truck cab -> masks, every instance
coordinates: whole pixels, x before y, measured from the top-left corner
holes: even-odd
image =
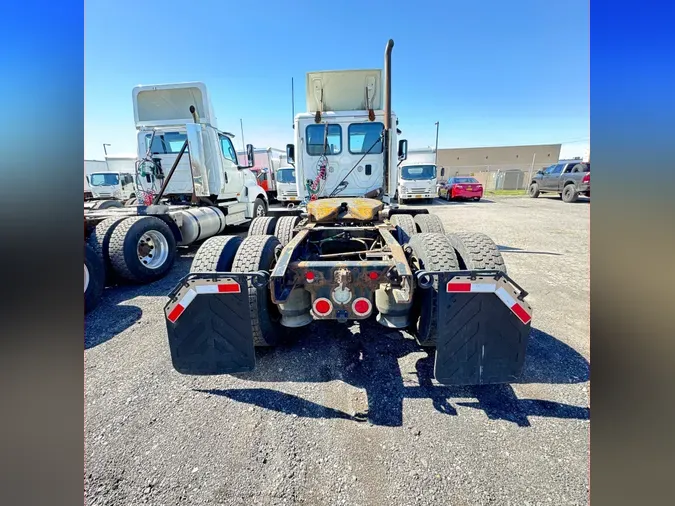
[[[174,163],[182,152],[188,156],[181,157],[163,194],[170,203],[183,204],[193,201],[193,196],[212,205],[244,203],[246,219],[253,215],[254,202],[258,199],[268,206],[267,194],[257,183],[256,177],[249,167],[240,165],[232,140],[235,135],[218,129],[206,86],[199,82],[147,86],[138,86],[133,89],[134,114],[137,133],[139,166],[137,184],[144,193],[157,194]]]
[[[296,167],[297,190],[299,200],[306,201],[327,197],[380,197],[387,203],[394,195],[397,177],[396,129],[392,129],[389,148],[389,169],[388,180],[385,185],[383,136],[385,123],[382,93],[382,70],[376,69],[320,72],[308,72],[306,79],[306,112],[295,116],[295,143],[287,145],[287,160]],[[396,116],[392,112],[392,124],[396,124]]]
[[[133,174],[129,172],[104,171],[106,172],[96,172],[90,173],[87,177],[92,196],[97,199],[110,199],[125,200],[135,197],[136,193]]]

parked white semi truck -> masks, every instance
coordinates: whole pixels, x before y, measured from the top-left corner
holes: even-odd
[[[435,164],[435,160],[436,154],[434,149],[428,148],[423,149],[408,149],[408,158],[400,164],[397,192],[399,202],[403,203],[407,200],[432,199],[437,196],[437,168]]]
[[[119,280],[138,283],[151,282],[164,276],[174,261],[177,246],[188,245],[221,233],[229,225],[240,225],[267,214],[268,198],[250,169],[254,163],[254,147],[247,145],[247,165],[240,165],[232,140],[234,135],[218,130],[206,87],[202,82],[140,86],[133,89],[134,116],[138,135],[138,156],[135,175],[139,205],[101,210],[85,210],[85,235],[87,244],[104,260],[107,281]]]
[[[266,191],[267,195],[270,200],[275,200],[277,196],[278,190],[276,184],[276,171],[279,165],[279,156],[283,154],[285,155],[285,151],[283,150],[270,147],[265,149],[254,149],[254,166],[250,169],[256,176],[258,184]],[[246,152],[238,150],[237,154],[240,163],[246,164]]]

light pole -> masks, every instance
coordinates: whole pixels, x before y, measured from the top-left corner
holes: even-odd
[[[104,153],[106,157],[107,155],[107,151],[106,146],[111,146],[111,144],[109,144],[103,143]]]
[[[437,162],[437,157],[438,143],[439,125],[439,121],[435,122],[436,130],[435,152],[435,161],[434,163],[436,166]]]

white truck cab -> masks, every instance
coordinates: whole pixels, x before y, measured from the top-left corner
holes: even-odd
[[[394,195],[397,178],[396,128],[392,129],[390,139],[388,184],[385,184],[383,138],[385,115],[383,106],[382,73],[381,69],[311,72],[306,77],[306,112],[295,115],[295,143],[287,145],[287,160],[295,166],[299,201],[306,201],[326,197],[345,197],[380,196],[388,203]],[[396,116],[392,113],[391,118],[392,124],[396,125]]]
[[[276,171],[277,199],[281,202],[294,203],[299,201],[297,180],[296,175],[296,169],[288,163],[286,155],[281,155],[279,159],[279,166]]]
[[[188,204],[193,196],[210,204],[229,209],[227,223],[232,224],[243,223],[249,218],[260,215],[261,201],[265,212],[268,206],[268,200],[264,189],[258,185],[254,173],[247,167],[240,165],[232,140],[233,134],[218,130],[214,113],[205,84],[198,82],[146,86],[137,86],[133,90],[134,117],[137,131],[139,166],[137,184],[144,193],[157,194],[182,149],[187,156],[181,156],[173,174],[163,194],[172,204]]]
[[[93,197],[97,199],[109,199],[126,200],[136,196],[133,173],[129,172],[107,171],[103,172],[95,172],[91,173],[87,176],[90,189]]]
[[[400,164],[399,171],[398,187],[397,188],[399,201],[402,203],[407,200],[432,199],[437,196],[437,168],[435,162],[435,150],[431,149],[409,149],[407,159]]]

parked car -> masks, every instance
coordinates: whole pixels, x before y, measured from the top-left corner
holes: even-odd
[[[564,202],[570,203],[576,201],[579,195],[582,195],[590,198],[590,162],[572,161],[555,164],[538,171],[534,176],[528,188],[528,195],[532,198],[536,198],[542,193],[558,193]]]
[[[443,185],[439,188],[439,197],[448,200],[448,201],[456,199],[471,199],[478,202],[483,196],[483,186],[478,180],[473,177],[452,177]]]

